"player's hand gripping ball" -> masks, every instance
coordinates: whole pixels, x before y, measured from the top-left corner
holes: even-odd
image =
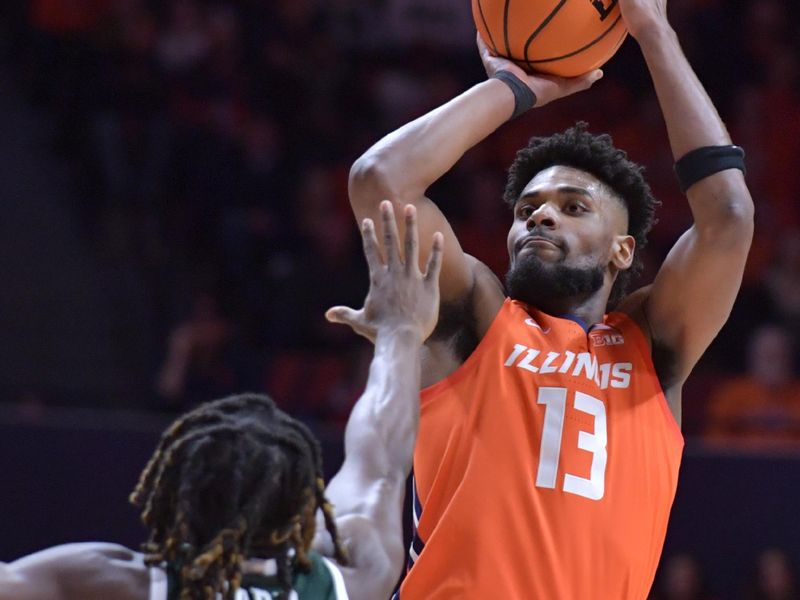
[[[617,0],[472,0],[473,16],[480,36],[493,53],[510,59],[526,71],[571,77],[586,73],[601,66],[613,56],[626,37],[627,31]]]

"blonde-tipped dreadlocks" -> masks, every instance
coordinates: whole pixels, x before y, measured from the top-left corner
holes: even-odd
[[[180,576],[180,600],[214,600],[219,592],[227,600],[232,600],[241,582],[242,561],[249,557],[275,558],[287,598],[291,588],[291,549],[298,567],[307,570],[311,566],[305,549],[313,533],[309,526],[318,507],[323,510],[326,526],[333,540],[337,561],[346,565],[346,557],[339,541],[331,506],[325,497],[319,442],[305,426],[278,409],[268,396],[245,394],[208,403],[185,415],[166,430],[130,498],[131,503],[142,510],[141,519],[150,530],[149,540],[143,547],[148,565],[169,564]]]

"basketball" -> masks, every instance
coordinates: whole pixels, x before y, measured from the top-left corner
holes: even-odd
[[[628,34],[616,0],[559,0],[555,3],[541,0],[472,0],[473,17],[479,33],[486,44],[495,54],[512,60],[527,72],[537,72],[568,77],[576,76],[600,67],[613,56]]]

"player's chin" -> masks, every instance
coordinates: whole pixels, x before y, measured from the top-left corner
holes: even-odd
[[[553,264],[562,261],[564,257],[563,253],[559,247],[552,245],[546,245],[528,245],[519,250],[516,256],[515,263],[534,262]]]

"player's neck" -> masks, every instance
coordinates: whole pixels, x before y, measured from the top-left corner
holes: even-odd
[[[592,325],[603,322],[608,300],[607,295],[601,290],[587,297],[575,297],[560,299],[548,306],[536,305],[536,308],[550,315],[563,318],[569,318],[579,323],[585,328],[591,327]]]

